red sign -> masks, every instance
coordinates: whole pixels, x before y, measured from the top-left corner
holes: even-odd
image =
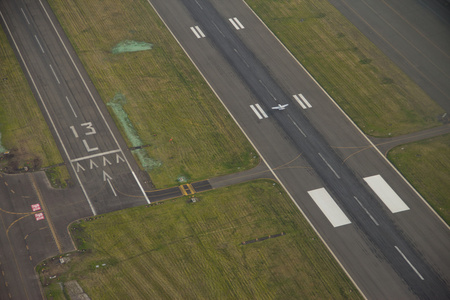
[[[37,221],[45,219],[44,216],[44,214],[42,213],[36,213],[35,216],[36,221]]]
[[[32,211],[35,212],[33,211],[37,211],[41,210],[41,207],[39,203],[31,205]]]

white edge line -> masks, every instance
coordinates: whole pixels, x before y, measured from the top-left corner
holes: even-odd
[[[297,95],[293,95],[294,98],[303,109],[307,109],[307,108],[300,99]]]
[[[132,171],[132,173],[141,190],[144,195],[146,195],[146,194],[136,175],[134,171]],[[148,204],[150,204],[150,201],[147,196],[145,198]]]
[[[103,114],[100,109],[91,92],[85,81],[68,50],[66,46],[58,32],[53,22],[50,17],[41,0],[39,0],[39,1],[49,20],[51,24],[65,50],[77,72],[85,87],[89,94],[92,101],[97,109],[116,144],[120,150],[130,171],[134,172],[133,171],[130,164],[111,129]],[[148,201],[147,195],[143,192],[144,197]],[[137,185],[140,185],[139,181]]]
[[[36,91],[41,102],[53,128],[63,149],[65,154],[70,162],[70,157],[67,151],[57,130],[53,120],[37,87],[33,78],[23,57],[9,28],[3,15],[0,10],[0,15],[5,25],[14,44],[28,74]],[[81,181],[72,163],[71,164],[72,168],[77,179],[81,187],[84,194],[93,214],[96,215],[96,211],[91,202]]]
[[[242,30],[243,29],[245,28],[242,24],[238,19],[237,17],[232,18],[234,19],[234,20]]]
[[[255,104],[255,105],[264,117],[264,118],[268,118],[268,116],[265,112],[261,107],[259,104]]]
[[[212,87],[209,82],[194,62],[185,49],[173,33],[169,27],[150,1],[151,0],[147,0],[166,27],[183,50],[204,79],[219,100],[237,125],[246,137],[255,150],[258,154],[261,159],[268,168],[272,174],[285,191],[294,204],[298,209],[314,231],[342,269],[343,270],[362,296],[366,299],[367,298],[351,276],[347,270],[326,242],[322,236],[314,226],[311,221],[297,203],[284,185],[280,180],[273,170],[249,137],[243,129],[236,119],[231,113],[222,100],[216,92]],[[265,25],[257,15],[251,9],[245,1],[244,2],[260,21]]]
[[[257,116],[260,120],[263,119],[263,118],[257,110],[254,105],[250,105],[250,106],[253,111]]]
[[[323,88],[316,80],[297,59],[278,38],[267,26],[245,1],[243,1],[244,3],[253,13],[273,36],[291,56],[306,73],[317,85],[323,92],[348,120],[372,146],[379,154],[391,167],[398,175],[415,193],[423,202],[441,223],[443,225],[450,231],[450,225],[447,224],[431,206],[413,186],[406,179],[394,165],[390,162],[364,133],[345,112],[335,101]],[[349,275],[347,271],[344,269],[347,274],[363,296],[367,299],[367,298]]]
[[[396,249],[401,255],[404,259],[410,266],[415,272],[419,277],[422,280],[424,280],[423,276],[418,272],[418,271],[406,257],[402,252],[397,246],[394,246]]]
[[[194,27],[190,27],[191,31],[195,34],[195,36],[199,39],[202,37],[199,35]]]
[[[230,23],[234,26],[236,30],[240,30],[240,27],[236,24],[232,18],[229,18]]]

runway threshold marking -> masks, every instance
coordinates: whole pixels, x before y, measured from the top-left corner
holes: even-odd
[[[245,28],[239,20],[235,17],[228,19],[233,26],[234,26],[236,30],[240,30]]]
[[[409,208],[405,203],[398,195],[389,185],[382,177],[380,174],[368,177],[363,178],[369,186],[377,195],[381,200],[388,208],[392,213],[396,213],[404,211],[409,210]]]
[[[320,188],[313,190],[307,192],[313,200],[317,205],[333,226],[333,227],[337,227],[345,225],[352,223],[326,190],[325,188]]]
[[[250,105],[250,107],[256,115],[260,120],[264,118],[268,118],[268,116],[260,106],[259,104],[254,104],[256,105]]]

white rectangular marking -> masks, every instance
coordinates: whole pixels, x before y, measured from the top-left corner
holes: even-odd
[[[311,108],[312,106],[302,94],[299,94],[300,98],[301,98],[308,108]]]
[[[242,29],[246,28],[241,24],[241,22],[235,17],[233,18],[237,25]]]
[[[49,65],[58,83],[59,85],[60,83],[60,82],[51,64]]]
[[[373,175],[375,176],[365,177],[364,179],[370,187],[378,196],[381,200],[389,209],[393,213],[405,211],[410,209],[396,193],[380,175]]]
[[[333,227],[337,227],[345,225],[352,223],[351,222],[326,190],[325,188],[321,188],[309,191],[307,192],[328,219],[333,226]]]
[[[234,26],[236,30],[239,30],[240,28],[234,21],[232,18],[229,18],[229,20],[233,26]]]
[[[190,28],[197,38],[200,39],[201,37],[197,32],[195,28],[194,27],[190,27]]]
[[[263,118],[255,107],[254,105],[250,105],[251,108],[255,114],[256,114],[259,119],[263,119]]]
[[[27,23],[30,25],[30,23],[22,7],[21,10],[25,18]]]
[[[35,35],[34,35],[37,42],[40,47],[40,48],[42,52],[42,53],[46,53],[45,52],[37,36]]]
[[[307,108],[300,99],[297,95],[293,95],[294,98],[303,109],[307,109]]]
[[[90,159],[95,157],[102,156],[114,153],[121,152],[121,150],[119,149],[115,150],[113,150],[96,154],[82,157],[70,160],[71,163],[77,162],[83,160]]]
[[[200,26],[195,26],[195,28],[198,32],[200,35],[200,36],[204,38],[205,36],[205,35],[199,27]]]
[[[259,104],[255,104],[256,107],[261,113],[264,118],[268,118],[268,116],[265,112],[260,106]]]
[[[401,255],[410,266],[415,272],[419,277],[422,280],[424,280],[423,276],[418,272],[418,271],[406,257],[402,252],[396,245],[395,247],[396,249]]]

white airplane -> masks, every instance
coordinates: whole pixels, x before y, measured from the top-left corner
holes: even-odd
[[[279,104],[278,106],[274,107],[271,108],[274,110],[285,110],[286,108],[289,104],[285,104],[283,105]]]

